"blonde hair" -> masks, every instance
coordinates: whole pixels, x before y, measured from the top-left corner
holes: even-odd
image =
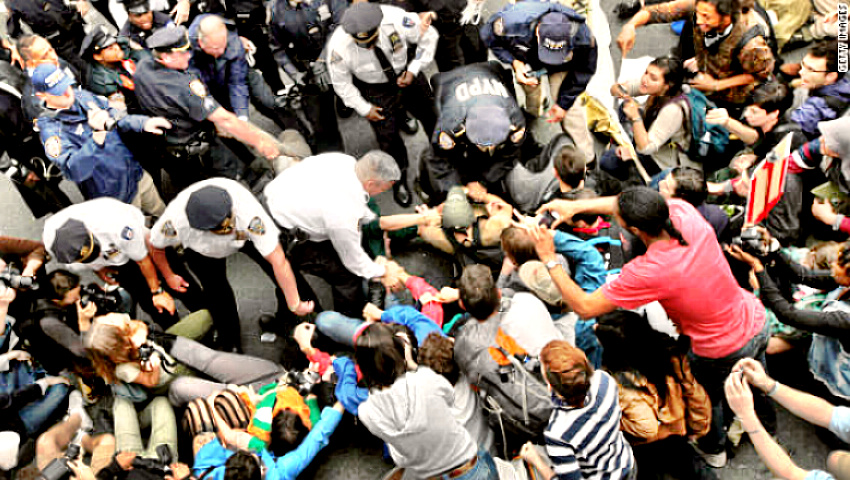
[[[109,383],[117,383],[118,379],[115,375],[116,366],[121,363],[131,362],[138,359],[138,349],[133,345],[132,336],[134,332],[129,315],[116,313],[111,313],[100,317],[96,317],[91,327],[84,337],[84,346],[95,370],[95,373]]]

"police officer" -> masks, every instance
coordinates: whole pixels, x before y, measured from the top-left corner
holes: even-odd
[[[80,58],[78,53],[85,35],[83,18],[78,10],[69,6],[62,0],[6,0],[5,4],[9,12],[7,23],[7,32],[12,38],[19,39],[23,34],[22,23],[26,23],[31,28],[32,32],[42,37],[52,44],[59,56],[75,66],[79,72],[84,68],[84,64]],[[84,1],[75,4],[80,8],[84,8],[88,4]]]
[[[85,198],[111,197],[136,206],[149,215],[159,216],[165,207],[150,175],[143,170],[121,138],[119,131],[147,132],[160,135],[171,125],[166,119],[135,115],[126,115],[126,111],[110,107],[105,97],[96,96],[83,89],[73,88],[74,80],[52,63],[44,63],[35,69],[32,76],[33,89],[44,104],[44,109],[38,120],[39,131],[47,158],[56,165],[67,179],[76,182]]]
[[[124,104],[124,109],[132,113],[139,113],[139,107],[135,95],[135,83],[133,79],[137,63],[150,55],[146,51],[132,49],[126,37],[117,37],[109,33],[103,27],[95,26],[84,39],[80,55],[90,66],[87,77],[83,82],[84,86],[94,94],[106,97],[114,104]]]
[[[341,20],[343,13],[349,4],[348,0],[275,0],[270,25],[270,39],[272,52],[277,63],[293,79],[303,78],[302,103],[305,114],[315,126],[315,147],[319,153],[330,151],[342,151],[342,146],[335,109],[335,95],[330,87],[330,79],[327,67],[327,56],[323,54],[327,40]]]
[[[510,4],[492,16],[481,29],[481,37],[497,58],[513,67],[516,77],[526,96],[526,111],[535,116],[543,116],[544,96],[540,85],[541,75],[548,75],[552,105],[546,114],[550,123],[558,122],[585,156],[588,162],[594,159],[593,143],[588,129],[584,107],[576,100],[585,90],[596,69],[598,52],[596,42],[583,17],[571,9],[557,3],[533,0]]]
[[[147,40],[153,33],[162,28],[167,27],[174,26],[173,19],[163,12],[151,10],[149,0],[123,0],[124,6],[127,12],[128,16],[126,23],[120,27],[119,36],[127,38],[133,42],[133,48],[141,49],[145,49]]]
[[[238,160],[231,150],[224,145],[216,134],[216,129],[226,132],[242,142],[251,145],[269,160],[279,157],[279,150],[273,138],[227,111],[209,94],[205,85],[197,76],[187,70],[192,53],[186,30],[182,25],[171,28],[161,29],[154,33],[148,41],[148,46],[153,49],[153,58],[143,60],[138,66],[135,77],[137,98],[142,109],[150,115],[166,117],[172,124],[172,128],[165,134],[165,152],[167,161],[162,166],[169,172],[172,182],[179,191],[196,181],[215,176],[237,178],[241,170]]]
[[[283,130],[296,127],[297,123],[293,118],[288,118],[275,108],[275,96],[259,72],[249,66],[243,46],[232,22],[214,14],[204,14],[197,16],[189,28],[189,36],[193,51],[190,68],[198,73],[212,95],[224,108],[235,113],[239,119],[248,121],[249,99],[259,112],[277,123]]]
[[[156,322],[167,328],[178,320],[174,300],[168,291],[168,286],[161,283],[157,275],[156,268],[149,254],[145,239],[149,233],[142,212],[135,207],[111,198],[101,198],[73,205],[51,216],[45,223],[42,237],[48,252],[58,262],[79,273],[83,271],[93,271],[107,284],[120,284]],[[183,294],[184,303],[190,298]],[[192,309],[198,305],[186,304]]]
[[[421,70],[433,61],[439,35],[431,25],[422,31],[419,17],[396,7],[366,3],[355,3],[346,10],[342,19],[342,28],[335,30],[329,41],[328,48],[331,78],[334,89],[346,105],[371,122],[381,148],[395,158],[402,171],[402,178],[394,184],[394,198],[399,205],[410,206],[411,195],[406,184],[407,152],[399,133],[399,126],[405,120],[404,109],[411,111],[422,123],[427,132],[432,132],[436,119],[433,104],[433,94]],[[411,43],[417,46],[413,59],[408,61],[408,47]]]
[[[240,251],[254,259],[275,284],[278,303],[278,320],[294,320],[293,314],[302,316],[312,312],[314,303],[298,293],[313,293],[306,285],[300,289],[294,272],[279,242],[280,232],[257,199],[244,186],[232,180],[215,178],[193,184],[174,199],[154,226],[151,233],[152,256],[168,284],[177,290],[188,285],[182,277],[173,273],[164,255],[165,248],[181,245],[185,248],[184,259],[202,285],[205,299],[213,316],[218,334],[219,348],[225,350],[240,349],[239,320],[235,297],[226,277],[226,258]]]
[[[470,191],[474,195],[488,192],[508,199],[507,191],[502,181],[521,157],[520,148],[528,136],[524,116],[514,97],[512,80],[509,72],[496,62],[472,64],[435,76],[433,80],[435,86],[439,116],[432,138],[433,156],[425,159],[436,195],[431,197],[431,203],[440,203],[451,187],[478,183]]]

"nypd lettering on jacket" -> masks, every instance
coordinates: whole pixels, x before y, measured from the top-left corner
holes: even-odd
[[[504,85],[496,79],[475,77],[470,81],[459,84],[455,89],[455,98],[461,102],[465,102],[476,96],[483,95],[490,95],[508,98],[510,95]]]

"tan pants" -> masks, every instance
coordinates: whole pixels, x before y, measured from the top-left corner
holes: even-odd
[[[161,216],[166,207],[151,177],[148,172],[143,171],[143,175],[138,184],[137,193],[131,202],[132,205],[138,208],[147,215],[157,217]]]
[[[585,154],[586,162],[592,162],[595,157],[593,140],[587,126],[587,120],[584,106],[581,100],[577,99],[567,112],[561,123],[562,128],[571,138],[578,149]],[[540,85],[535,86],[521,85],[525,93],[526,99],[526,110],[534,116],[539,117],[544,115],[545,100],[548,96],[552,103],[556,102],[561,85],[567,72],[558,72],[548,76],[549,84],[549,91],[547,96]]]

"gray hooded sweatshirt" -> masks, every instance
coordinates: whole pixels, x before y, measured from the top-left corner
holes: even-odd
[[[446,379],[426,367],[420,367],[415,371],[409,372],[397,379],[393,385],[383,390],[372,389],[368,398],[359,408],[359,418],[372,433],[386,442],[392,457],[397,466],[405,468],[405,479],[423,479],[443,473],[466,462],[476,455],[478,448],[469,433],[453,416],[450,407],[453,403],[453,387]]]

